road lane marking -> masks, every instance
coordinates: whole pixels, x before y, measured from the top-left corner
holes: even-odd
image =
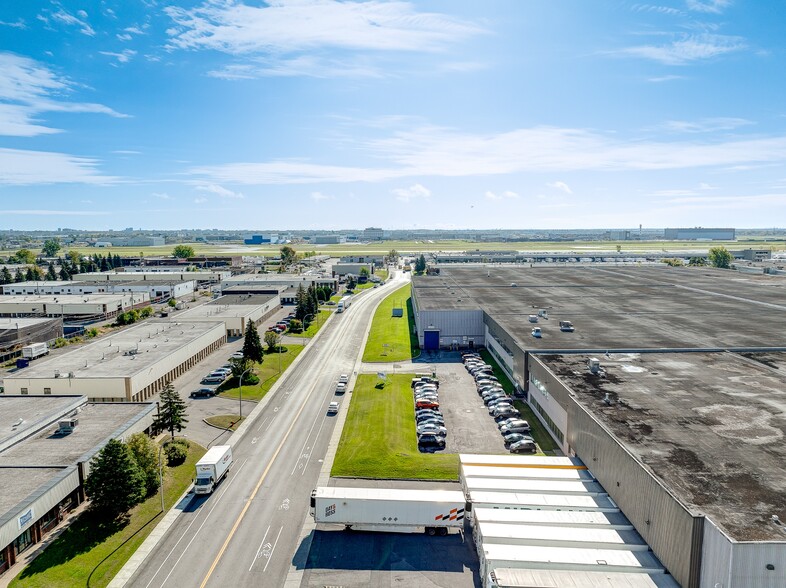
[[[259,431],[268,419],[268,417],[265,417],[262,421],[257,429],[257,432],[259,432]]]
[[[249,572],[252,569],[254,564],[258,558],[265,544],[265,540],[270,529],[270,525],[269,525],[263,537],[259,547],[253,559],[250,567],[249,568]]]
[[[246,514],[252,502],[262,485],[279,454],[285,445],[299,418],[305,408],[308,404],[308,396],[296,414],[291,424],[263,472],[256,485],[252,493],[235,522],[230,532],[209,569],[199,588],[204,588],[209,580],[233,537]]]
[[[265,565],[263,569],[263,572],[265,572],[269,564],[272,559],[272,555],[274,551],[282,531],[283,531],[283,525],[280,529],[275,541],[268,557],[268,560]]]

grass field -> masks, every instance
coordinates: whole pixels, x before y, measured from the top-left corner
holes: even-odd
[[[420,354],[417,336],[413,334],[414,320],[410,296],[412,285],[408,284],[395,290],[381,302],[375,313],[362,359],[365,362],[391,362],[408,360]],[[394,308],[403,308],[404,317],[392,317],[392,309]]]
[[[266,350],[263,363],[255,365],[255,372],[259,379],[259,383],[254,385],[242,385],[242,400],[260,401],[272,387],[281,375],[305,347],[301,345],[287,344],[285,353],[271,353]],[[239,398],[241,390],[237,385],[236,379],[232,378],[220,386],[218,390],[222,397],[229,398]]]
[[[388,270],[386,269],[379,269],[375,270],[375,275],[380,278],[383,282],[388,279]]]
[[[418,450],[415,428],[413,394],[410,386],[412,375],[408,374],[389,375],[383,390],[375,387],[380,380],[374,375],[365,374],[359,376],[353,392],[347,418],[331,473],[331,476],[391,479],[458,480],[458,454],[422,453]]]
[[[558,447],[548,431],[544,427],[532,411],[528,404],[520,400],[514,400],[514,406],[521,413],[521,417],[530,424],[532,431],[532,435],[539,448],[543,453],[552,454]],[[487,350],[481,349],[480,353],[485,362],[492,366],[495,375],[505,391],[511,396],[514,391],[514,386],[506,374],[500,367],[492,355]]]
[[[133,509],[126,524],[109,522],[99,519],[88,509],[9,584],[14,588],[101,588],[108,584],[150,533],[161,519],[160,497],[157,493]],[[171,508],[190,484],[194,474],[195,463],[205,452],[205,448],[190,442],[188,458],[182,465],[167,470],[164,482],[165,503],[167,510]]]
[[[333,311],[329,310],[319,310],[319,321],[314,320],[310,323],[308,328],[305,332],[299,333],[287,333],[287,336],[303,338],[310,338],[315,336],[324,325],[326,320],[330,317]],[[334,307],[326,307],[329,308],[336,308]]]
[[[711,247],[722,245],[729,249],[759,248],[786,249],[786,240],[769,238],[743,238],[733,241],[704,242],[688,241],[624,241],[520,242],[478,242],[454,240],[442,241],[384,241],[369,243],[351,243],[327,245],[292,244],[296,251],[315,251],[319,255],[331,255],[335,256],[386,253],[393,249],[406,254],[425,252],[512,250],[531,252],[557,252],[574,251],[581,252],[604,251],[615,251],[618,245],[622,251],[637,252],[676,252],[688,250],[706,251]],[[217,255],[278,256],[281,245],[249,246],[240,243],[220,244],[186,243],[194,247],[196,255]],[[99,253],[103,255],[109,252],[123,256],[149,256],[171,255],[175,244],[165,246],[149,247],[116,247],[103,249],[90,247],[64,247],[65,251],[71,249],[86,254]],[[0,255],[6,257],[16,250],[0,251]]]
[[[206,422],[216,427],[235,431],[246,417],[238,419],[238,415],[217,415],[205,418]]]

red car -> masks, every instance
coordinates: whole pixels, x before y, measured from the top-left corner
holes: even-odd
[[[416,408],[420,409],[421,408],[439,408],[439,404],[436,400],[428,399],[421,399],[416,401]]]

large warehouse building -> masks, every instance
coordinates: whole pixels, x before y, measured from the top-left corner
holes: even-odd
[[[90,282],[86,281],[36,281],[8,284],[0,286],[4,295],[78,295],[108,293],[113,294],[126,294],[147,296],[147,300],[156,301],[165,300],[173,297],[177,299],[194,294],[197,288],[196,280],[184,281],[163,281],[147,280]],[[134,305],[139,302],[135,298]]]
[[[146,293],[133,294],[121,294],[50,295],[34,295],[4,296],[0,297],[0,317],[38,316],[59,317],[63,318],[84,320],[89,319],[102,320],[107,319],[136,307],[148,306],[150,302],[149,297]]]
[[[748,275],[702,268],[584,266],[566,268],[474,267],[442,267],[440,275],[414,277],[412,298],[419,341],[426,350],[485,345],[526,397],[535,413],[567,455],[579,456],[681,586],[688,588],[772,588],[786,586],[786,475],[783,442],[786,431],[786,279],[780,276]],[[572,327],[561,328],[561,321],[571,321]]]
[[[175,379],[226,342],[226,329],[223,321],[201,322],[147,321],[66,353],[38,361],[5,377],[4,384],[6,394],[31,395],[83,395],[95,401],[112,402],[126,401],[135,402],[147,400],[161,390],[167,382]]]
[[[174,319],[180,322],[199,322],[219,320],[225,325],[227,337],[240,337],[245,333],[247,326],[250,322],[257,326],[282,306],[278,295],[261,296],[257,295],[237,295],[235,296],[223,296],[207,304],[200,305],[185,311],[176,313]]]
[[[20,554],[46,537],[63,519],[65,515],[86,499],[82,485],[89,472],[90,459],[112,438],[123,440],[135,432],[150,431],[156,405],[150,403],[102,404],[88,403],[86,397],[64,396],[38,397],[1,395],[0,400],[0,524],[0,583],[3,573],[15,563]]]

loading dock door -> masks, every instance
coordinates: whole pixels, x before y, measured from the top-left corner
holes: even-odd
[[[440,330],[424,330],[424,350],[438,350],[440,341]]]

